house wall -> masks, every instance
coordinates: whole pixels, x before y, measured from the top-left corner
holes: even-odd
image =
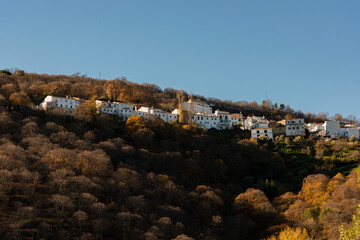
[[[75,99],[71,98],[66,98],[50,96],[50,95],[44,99],[42,103],[40,103],[40,107],[44,110],[47,111],[51,109],[59,108],[65,110],[64,113],[68,115],[73,115],[76,107],[79,105],[82,100]]]
[[[203,102],[189,100],[188,102],[184,102],[183,105],[183,110],[190,111],[194,112],[192,113],[198,113],[196,112],[203,113],[212,113],[212,107],[210,107],[207,103],[203,103]]]
[[[271,128],[258,128],[256,129],[252,129],[251,132],[251,137],[255,139],[258,139],[260,137],[267,137],[273,140],[273,133]]]
[[[325,131],[325,136],[327,136],[336,137],[341,135],[340,122],[338,121],[325,121],[324,125]]]
[[[285,120],[285,128],[286,136],[300,136],[305,134],[305,130],[304,119],[287,119],[289,120]]]

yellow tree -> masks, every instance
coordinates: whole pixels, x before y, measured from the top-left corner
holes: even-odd
[[[126,121],[125,128],[128,133],[131,133],[136,131],[145,127],[145,124],[144,119],[136,115],[133,115]]]
[[[306,229],[302,228],[292,228],[288,227],[286,228],[280,232],[278,236],[272,236],[266,240],[311,240]]]

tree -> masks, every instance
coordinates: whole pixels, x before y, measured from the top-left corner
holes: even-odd
[[[15,75],[20,76],[24,76],[25,75],[25,71],[23,70],[16,70],[15,73]]]
[[[9,75],[10,77],[11,73],[8,69],[3,69],[5,70],[0,70],[0,74],[2,74]]]
[[[111,167],[111,162],[109,157],[106,153],[99,149],[92,151],[85,151],[80,153],[77,157],[75,163],[75,167],[74,165],[75,170],[82,174],[90,177],[97,176],[106,176],[110,173],[112,166]]]
[[[288,227],[286,228],[280,232],[278,236],[273,236],[267,239],[268,240],[311,240],[308,233],[306,229],[302,228],[292,228]]]
[[[133,115],[126,121],[125,128],[128,133],[132,133],[136,131],[145,127],[145,123],[143,119],[140,117],[136,115]]]
[[[285,109],[285,105],[284,104],[280,104],[280,110],[284,111],[283,110]]]
[[[97,114],[97,110],[95,100],[88,100],[76,107],[75,112],[78,114],[95,115]]]
[[[72,208],[73,206],[71,199],[69,197],[57,194],[53,194],[50,199],[50,200],[54,205],[56,211],[59,216],[64,216],[66,210],[68,210]]]
[[[327,185],[329,182],[329,178],[326,176],[322,174],[318,174],[316,175],[310,175],[303,180],[303,185],[299,195],[308,202],[314,205],[321,205],[329,196],[327,192]]]
[[[297,118],[291,114],[286,114],[285,117],[286,120]]]
[[[336,113],[333,118],[332,120],[336,121],[340,121],[343,120],[343,116],[341,115],[342,114]]]
[[[23,91],[19,92],[17,92],[10,95],[9,99],[12,105],[15,106],[26,106],[30,104],[31,102],[31,101],[28,95]]]
[[[340,240],[359,240],[360,238],[360,204],[359,204],[357,209],[357,213],[352,217],[352,225],[350,228],[346,229],[344,225],[339,226]]]

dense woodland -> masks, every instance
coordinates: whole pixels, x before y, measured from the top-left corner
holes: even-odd
[[[249,140],[250,133],[239,128],[230,130],[204,130],[195,126],[176,123],[168,124],[157,118],[151,121],[132,116],[126,123],[114,116],[100,115],[86,111],[77,111],[74,117],[34,110],[32,106],[38,104],[48,94],[59,96],[75,96],[87,99],[105,99],[135,103],[146,103],[166,110],[176,108],[178,91],[171,89],[162,90],[156,86],[147,84],[135,84],[124,80],[102,81],[79,76],[52,76],[3,71],[0,75],[0,233],[4,239],[174,239],[180,240],[197,239],[327,239],[356,239],[356,229],[351,227],[360,221],[360,215],[356,215],[356,208],[360,201],[360,170],[356,168],[360,160],[360,145],[356,139],[320,139],[309,136],[291,138],[277,137],[273,143],[265,139],[257,141]],[[289,107],[280,108],[246,105],[194,96],[224,109],[252,111],[282,116],[287,114],[300,115]],[[309,114],[312,120],[320,119],[319,115]]]

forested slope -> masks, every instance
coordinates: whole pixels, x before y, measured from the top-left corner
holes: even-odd
[[[274,142],[249,140],[249,132],[238,129],[222,131],[212,130],[206,131],[197,127],[177,123],[167,124],[159,119],[148,121],[134,116],[125,123],[110,115],[90,115],[86,118],[53,115],[30,109],[28,105],[39,103],[46,93],[72,95],[87,98],[107,96],[103,86],[112,82],[93,80],[76,76],[51,76],[17,73],[12,75],[1,74],[0,140],[0,234],[5,239],[265,239],[273,235],[272,240],[288,234],[295,239],[320,238],[339,239],[339,225],[350,226],[352,216],[360,199],[358,184],[358,171],[349,171],[360,162],[359,143],[353,139],[344,139],[328,141],[306,137],[291,138],[277,137]],[[153,104],[159,106],[171,98],[176,106],[176,96],[160,98],[167,95],[166,91],[148,91],[149,99],[154,98]],[[98,85],[100,94],[86,93],[96,90]],[[92,84],[90,89],[85,88],[85,84]],[[68,87],[66,91],[61,89],[63,85]],[[148,88],[139,84],[139,88]],[[120,81],[124,84],[137,85]]]

